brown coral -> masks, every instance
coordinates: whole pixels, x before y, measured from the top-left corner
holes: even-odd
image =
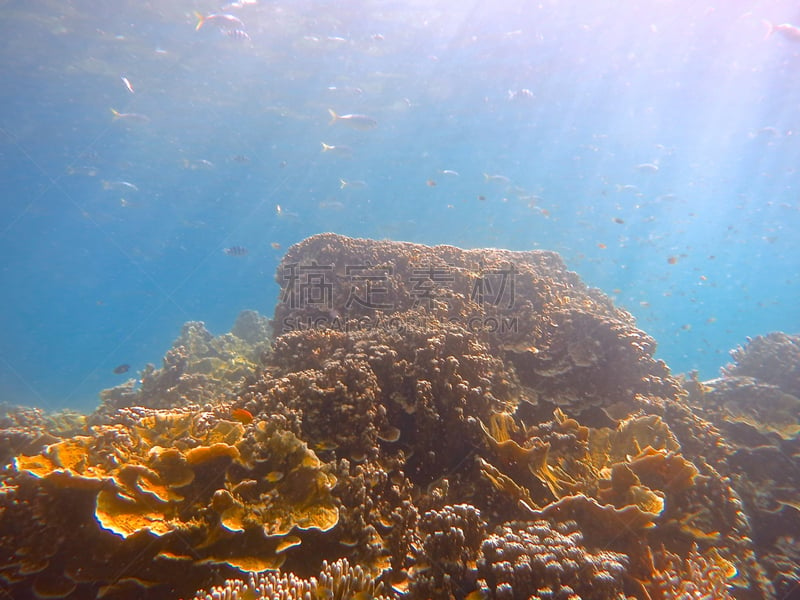
[[[624,583],[628,558],[622,554],[610,552],[590,553],[582,544],[582,537],[575,522],[565,521],[553,527],[549,521],[540,520],[526,523],[508,523],[483,541],[481,549],[482,557],[477,561],[479,587],[485,598],[511,600],[538,600],[591,598],[595,600],[625,600]]]
[[[516,366],[522,381],[540,401],[584,407],[618,402],[637,393],[672,397],[679,389],[663,362],[653,360],[654,341],[634,327],[632,315],[614,307],[605,295],[584,285],[574,273],[568,271],[557,254],[543,251],[464,250],[450,246],[423,247],[416,244],[353,239],[333,234],[318,234],[290,248],[278,269],[277,279],[282,288],[282,301],[275,307],[275,334],[311,327],[330,327],[336,329],[375,328],[386,322],[393,329],[404,328],[391,317],[416,309],[425,309],[424,315],[442,321],[458,322]],[[615,377],[607,377],[612,368]]]
[[[690,391],[689,399],[694,410],[712,423],[724,434],[726,443],[731,447],[725,462],[719,465],[720,471],[729,477],[742,500],[741,513],[752,532],[749,536],[758,541],[760,555],[767,557],[760,562],[767,567],[768,575],[782,591],[797,584],[796,576],[780,565],[791,564],[793,560],[783,540],[800,536],[800,478],[800,360],[797,337],[778,332],[748,340],[747,345],[731,352],[735,362],[724,369],[721,378],[703,382],[693,381],[687,386]],[[754,549],[749,549],[748,570],[755,582],[765,579],[761,565],[756,562]]]
[[[739,347],[730,352],[734,362],[723,369],[723,375],[727,377],[751,377],[764,383],[776,386],[785,393],[800,398],[800,337],[786,334],[781,332],[773,332],[765,336],[760,336],[750,339],[744,347]]]
[[[373,598],[381,600],[385,597],[381,595],[382,584],[370,576],[358,566],[351,566],[347,559],[341,559],[331,564],[323,560],[322,568],[318,576],[305,579],[297,577],[290,573],[268,573],[260,575],[251,574],[246,582],[242,580],[228,580],[224,585],[213,587],[209,592],[199,591],[194,596],[195,600],[233,600],[245,598],[249,600],[304,600],[310,598],[324,598],[330,600],[352,600],[363,598]]]
[[[446,599],[465,596],[474,586],[474,573],[483,540],[486,534],[486,525],[477,509],[470,504],[452,506],[448,505],[439,510],[428,511],[420,518],[419,529],[422,539],[415,551],[408,597],[414,599]]]
[[[415,450],[405,463],[404,471],[414,482],[427,484],[464,463],[482,437],[476,419],[489,419],[492,413],[513,407],[513,378],[475,335],[457,324],[432,320],[423,328],[411,313],[395,317],[403,327],[403,335],[370,329],[347,334],[329,329],[292,332],[275,341],[273,353],[267,363],[268,375],[249,389],[245,397],[263,412],[301,415],[301,435],[313,445],[331,449],[335,454],[359,462],[377,457],[377,449],[386,447],[388,452],[411,448]],[[296,365],[300,368],[289,373],[288,365]],[[337,425],[348,422],[347,429]]]

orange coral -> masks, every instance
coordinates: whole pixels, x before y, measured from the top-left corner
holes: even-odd
[[[147,411],[142,413],[125,436],[117,425],[96,426],[91,436],[78,436],[50,446],[41,455],[16,457],[15,468],[27,488],[37,480],[47,487],[54,503],[71,489],[83,494],[84,502],[93,499],[93,514],[97,525],[117,536],[114,553],[125,555],[126,549],[137,553],[138,539],[145,534],[158,539],[141,558],[158,556],[163,563],[190,559],[197,566],[223,565],[247,572],[279,568],[288,553],[302,542],[302,531],[329,531],[338,523],[338,509],[331,492],[336,481],[313,452],[293,434],[263,420],[246,429],[241,423],[215,419],[195,411]],[[49,580],[56,581],[60,575],[46,561],[35,569],[44,571]],[[174,550],[189,543],[191,556]],[[22,563],[15,569],[18,577],[25,573]],[[80,526],[90,533],[92,524],[84,522]],[[119,590],[112,585],[107,593],[113,595]]]

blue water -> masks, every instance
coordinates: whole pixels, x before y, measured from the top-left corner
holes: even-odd
[[[214,334],[228,331],[239,311],[249,307],[271,315],[276,299],[275,269],[286,247],[316,232],[480,247],[556,250],[586,282],[612,295],[658,343],[658,355],[677,373],[694,369],[711,378],[747,336],[800,329],[800,79],[800,43],[778,33],[768,36],[768,23],[800,22],[794,2],[555,2],[339,2],[261,1],[224,10],[242,20],[250,40],[234,39],[212,21],[195,31],[194,9],[206,15],[223,8],[210,2],[113,3],[24,0],[0,5],[0,257],[0,402],[92,409],[100,389],[122,382],[114,366],[158,363],[186,320],[203,320]],[[380,121],[375,130],[359,131],[329,120],[328,109],[366,114]],[[321,142],[352,147],[350,158],[321,152]],[[245,256],[228,256],[221,250],[234,245],[249,249]],[[114,118],[111,109],[147,118]],[[341,189],[340,180],[366,182]],[[508,178],[487,182],[484,173]]]

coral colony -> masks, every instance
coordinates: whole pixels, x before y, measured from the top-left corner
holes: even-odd
[[[214,338],[201,323],[188,323],[159,368],[149,365],[134,379],[101,393],[101,405],[91,416],[11,408],[3,418],[0,447],[4,464],[0,501],[0,591],[13,598],[282,599],[603,600],[766,599],[787,597],[800,581],[800,460],[800,340],[780,333],[749,341],[717,381],[678,380],[653,354],[656,343],[602,292],[586,287],[552,251],[513,252],[360,240],[324,233],[290,247],[277,272],[281,293],[272,321],[246,310],[229,333]]]

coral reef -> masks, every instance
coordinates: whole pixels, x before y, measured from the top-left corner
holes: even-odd
[[[721,473],[727,476],[742,499],[752,533],[770,580],[774,582],[778,597],[787,597],[793,590],[800,590],[800,572],[797,568],[796,540],[800,538],[800,337],[776,332],[749,340],[747,344],[732,351],[733,362],[725,367],[720,378],[704,382],[693,381],[687,386],[691,393],[689,399],[693,410],[718,428],[731,448],[725,465],[720,466]]]
[[[688,598],[771,600],[797,586],[798,468],[795,338],[773,334],[733,353],[737,363],[715,382],[679,381],[653,356],[654,342],[602,293],[586,287],[555,253],[476,250],[357,240],[325,233],[290,247],[277,272],[281,295],[272,322],[251,312],[243,313],[229,334],[213,337],[201,323],[187,323],[159,369],[149,365],[139,379],[102,392],[99,410],[87,418],[66,414],[56,419],[35,410],[7,409],[0,440],[7,464],[0,475],[0,557],[0,593],[19,598],[372,600],[487,600],[491,598],[585,600],[674,600]]]
[[[0,464],[5,464],[15,455],[21,453],[34,453],[39,451],[47,445],[55,442],[62,437],[76,435],[84,431],[87,421],[87,416],[70,410],[64,410],[48,413],[38,408],[19,406],[0,405]]]
[[[131,379],[118,386],[100,391],[101,405],[92,417],[91,423],[99,423],[119,408],[135,406],[154,408],[171,408],[189,404],[202,404],[234,396],[242,381],[254,376],[260,365],[262,355],[269,349],[268,320],[253,311],[244,311],[238,316],[230,333],[214,337],[201,322],[189,322],[184,325],[180,335],[166,354],[160,369],[149,363],[139,375],[139,381]]]
[[[785,393],[800,397],[800,336],[786,334],[779,332],[774,332],[764,336],[758,336],[752,339],[748,339],[746,346],[737,348],[730,353],[734,361],[723,369],[723,375],[727,377],[751,377],[765,383],[777,386]]]
[[[340,456],[359,462],[377,457],[378,453],[413,448],[404,465],[404,471],[415,483],[427,484],[461,464],[483,437],[477,421],[488,419],[493,412],[510,409],[515,404],[512,380],[501,360],[490,355],[485,345],[457,324],[432,320],[425,326],[420,325],[415,315],[398,315],[396,322],[403,325],[403,331],[387,334],[377,329],[366,329],[348,333],[327,329],[290,332],[277,339],[264,378],[249,388],[243,396],[249,409],[272,414],[297,414],[301,424],[299,435],[316,447],[329,448]]]

